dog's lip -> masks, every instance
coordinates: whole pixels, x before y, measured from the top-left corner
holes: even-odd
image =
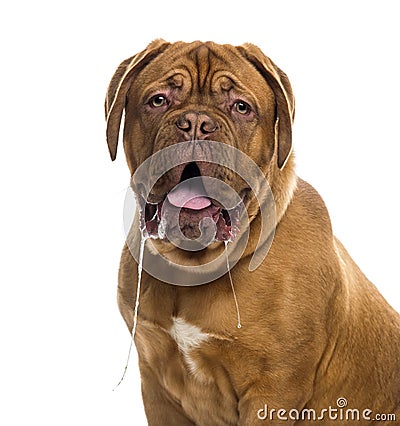
[[[180,210],[180,214],[198,215],[212,218],[217,227],[215,238],[216,241],[233,241],[236,237],[239,231],[239,226],[242,209],[244,206],[244,201],[242,198],[236,206],[227,210],[221,203],[214,199],[209,198],[210,204],[206,207],[198,210],[184,207],[177,207],[169,202],[168,193],[163,196],[157,196],[162,201],[155,203],[153,197],[150,202],[146,201],[145,196],[139,195],[139,206],[142,228],[146,232],[149,237],[165,239],[165,235],[160,235],[160,231],[159,226],[162,221],[163,211],[167,212],[171,209],[176,209]]]
[[[167,194],[157,194],[150,192],[146,198],[142,195],[140,194],[141,197],[144,202],[148,204],[155,205],[159,204],[161,202],[166,198]]]
[[[143,206],[147,204],[155,207],[164,202],[168,197],[169,192],[162,195],[154,195],[150,194],[146,199],[143,195],[139,194],[139,197]],[[233,210],[238,207],[238,205],[245,202],[249,189],[246,188],[240,192],[239,197],[240,199],[236,206],[232,206],[228,209],[224,205],[224,204],[217,200],[211,197],[206,197],[210,200],[210,204],[219,208],[223,210]],[[187,208],[184,206],[178,206],[181,208]],[[200,209],[192,209],[195,210],[202,210]]]
[[[141,207],[144,208],[146,204],[153,205],[151,206],[156,206],[165,201],[170,193],[174,190],[172,189],[171,191],[158,194],[154,193],[155,192],[150,192],[147,197],[141,193],[136,193],[140,201]],[[209,197],[205,194],[210,200],[211,204],[222,209],[227,210],[232,210],[239,206],[238,205],[242,203],[246,204],[246,203],[251,192],[251,188],[244,188],[238,192],[239,197],[239,201],[237,205],[231,206],[227,209],[223,203],[212,197]],[[185,206],[181,206],[182,208]]]

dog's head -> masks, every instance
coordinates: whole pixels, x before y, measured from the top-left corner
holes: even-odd
[[[257,216],[259,204],[254,198],[254,190],[236,170],[213,160],[216,142],[225,147],[233,147],[244,153],[259,166],[272,188],[278,211],[286,207],[291,191],[289,181],[293,181],[292,136],[292,123],[294,116],[294,100],[290,84],[285,74],[256,46],[249,44],[237,47],[209,42],[171,43],[156,39],[143,51],[121,63],[111,80],[106,97],[107,141],[112,161],[116,158],[120,124],[125,110],[123,141],[127,162],[132,174],[155,153],[164,153],[148,163],[148,179],[167,163],[174,165],[157,178],[149,191],[143,191],[139,181],[132,185],[138,196],[144,223],[150,236],[160,236],[160,226],[168,226],[168,221],[177,209],[179,218],[176,224],[186,239],[199,238],[201,221],[208,217],[216,224],[215,239],[222,241],[234,238],[237,224],[233,222],[235,206],[226,207],[213,196],[212,182],[219,181],[233,189],[246,207],[250,220]],[[232,151],[222,149],[219,155],[231,157],[226,163],[240,161]]]

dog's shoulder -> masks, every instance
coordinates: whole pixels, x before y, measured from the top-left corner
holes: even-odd
[[[315,188],[302,179],[298,178],[296,189],[279,226],[286,229],[294,238],[297,234],[309,241],[312,236],[320,239],[322,237],[325,239],[333,240],[331,221],[327,208],[322,198]]]

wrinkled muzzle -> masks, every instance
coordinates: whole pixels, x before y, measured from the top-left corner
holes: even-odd
[[[183,171],[181,180],[171,191],[165,194],[162,200],[156,203],[150,203],[142,195],[139,200],[140,206],[141,222],[144,226],[145,231],[149,237],[179,241],[181,243],[187,239],[192,240],[198,240],[199,244],[206,245],[215,240],[220,241],[233,241],[239,232],[240,217],[244,207],[242,198],[225,183],[218,179],[207,176],[201,176],[195,163],[190,163]],[[197,175],[188,177],[187,169],[197,171]]]
[[[214,241],[234,241],[240,230],[241,217],[245,209],[245,199],[250,190],[242,179],[235,176],[235,171],[237,160],[235,150],[223,143],[208,141],[192,141],[179,143],[156,152],[134,176],[132,180],[132,189],[137,195],[142,231],[149,237],[179,243],[180,247],[185,248],[185,241],[192,247],[202,248]],[[198,246],[194,245],[193,241],[197,242]]]

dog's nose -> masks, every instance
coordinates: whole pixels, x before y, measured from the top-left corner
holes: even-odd
[[[183,133],[186,140],[204,139],[208,135],[212,134],[216,131],[218,127],[215,121],[208,114],[197,112],[191,111],[182,114],[176,122],[176,125],[181,132]]]

